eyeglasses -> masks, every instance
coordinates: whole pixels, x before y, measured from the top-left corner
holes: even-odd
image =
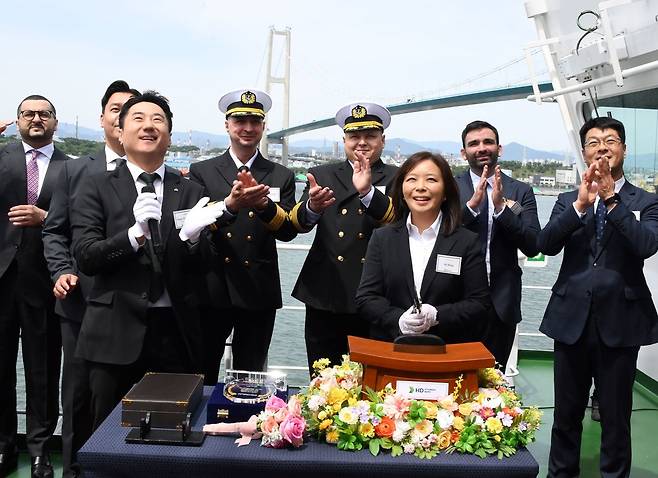
[[[612,148],[618,145],[622,142],[620,138],[609,137],[603,140],[597,139],[591,139],[585,143],[584,147],[587,149],[593,149],[597,148],[603,144],[608,148]]]
[[[53,112],[48,110],[35,111],[31,110],[24,110],[19,113],[22,118],[29,121],[34,119],[37,114],[40,119],[45,121],[50,119],[55,116]]]

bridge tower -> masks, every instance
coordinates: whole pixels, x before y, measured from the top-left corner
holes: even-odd
[[[278,30],[271,26],[269,34],[266,79],[265,91],[272,97],[272,85],[276,83],[283,85],[282,118],[282,129],[287,129],[289,126],[289,110],[290,106],[289,102],[290,86],[290,57],[291,35],[291,30],[288,26],[283,30]],[[274,39],[275,36],[283,37],[284,47],[283,55],[285,63],[283,76],[275,76],[272,70],[272,59]],[[288,151],[288,138],[286,137],[279,140],[282,145],[281,164],[287,167]],[[261,151],[267,156],[268,150],[268,142],[267,135],[264,135],[261,142],[260,147]]]

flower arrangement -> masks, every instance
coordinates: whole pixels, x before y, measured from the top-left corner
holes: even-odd
[[[306,391],[299,395],[302,414],[306,421],[308,432],[320,440],[337,445],[340,450],[360,450],[367,447],[374,456],[387,449],[392,455],[413,454],[420,458],[431,458],[441,452],[451,453],[456,452],[474,454],[481,457],[496,455],[500,458],[514,454],[518,448],[532,442],[541,420],[541,412],[535,407],[523,408],[520,397],[511,387],[501,372],[495,369],[484,369],[479,373],[480,388],[478,392],[467,396],[460,395],[461,379],[451,393],[437,402],[411,400],[398,396],[390,385],[380,391],[367,390],[367,399],[362,399],[360,381],[362,370],[360,364],[351,361],[344,355],[342,364],[331,367],[326,359],[314,363],[315,375]]]
[[[246,422],[206,424],[203,428],[204,432],[211,435],[241,435],[235,442],[240,446],[249,444],[252,439],[261,438],[261,445],[266,447],[283,448],[287,446],[300,447],[303,443],[303,438],[306,427],[305,421],[301,414],[301,405],[296,395],[292,396],[287,403],[275,395],[268,397],[265,408],[258,416],[253,416]]]
[[[258,415],[257,420],[257,428],[262,434],[261,445],[274,448],[283,448],[289,445],[296,447],[300,447],[303,443],[303,436],[305,431],[306,425],[305,421],[301,414],[301,405],[296,395],[292,396],[287,403],[279,397],[273,395],[266,401],[265,410]]]

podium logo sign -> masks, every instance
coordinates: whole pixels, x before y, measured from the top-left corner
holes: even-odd
[[[396,383],[396,395],[406,399],[419,400],[439,400],[449,394],[449,384],[444,382],[407,381],[399,380]]]

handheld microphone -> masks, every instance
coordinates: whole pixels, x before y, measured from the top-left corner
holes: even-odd
[[[159,222],[155,219],[148,219],[148,226],[151,237],[151,241],[155,254],[159,257],[161,257],[162,244],[161,239],[159,228]],[[148,184],[143,187],[141,191],[143,193],[155,193],[155,189],[153,184]]]

